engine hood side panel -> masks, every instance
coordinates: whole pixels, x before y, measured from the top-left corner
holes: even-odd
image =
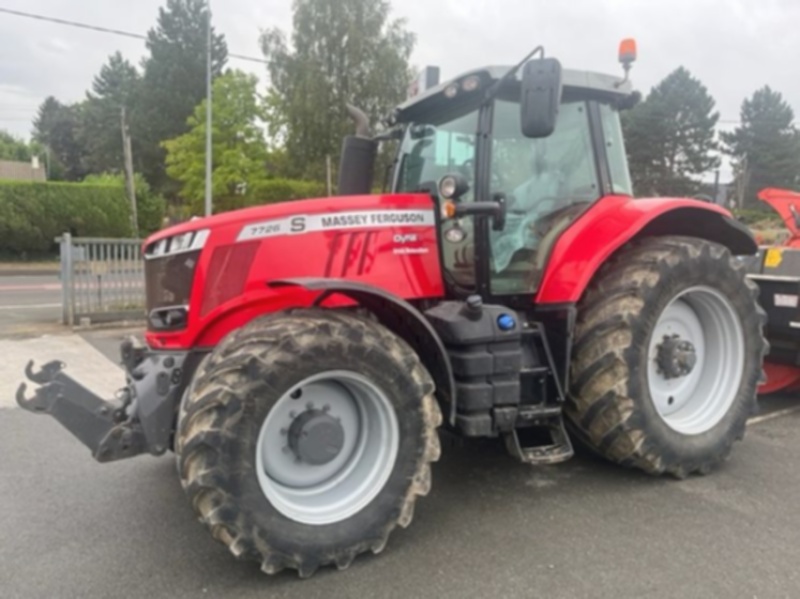
[[[372,196],[328,198],[279,204],[229,213],[184,224],[180,230],[169,230],[166,236],[197,229],[210,228],[210,236],[198,260],[189,309],[189,326],[180,332],[148,332],[148,344],[158,348],[188,348],[200,343],[213,344],[233,328],[260,314],[291,306],[308,305],[317,294],[268,287],[269,281],[306,277],[342,279],[372,285],[405,300],[442,297],[445,293],[441,270],[434,204],[428,195],[397,194]],[[235,252],[242,245],[256,246],[253,252]],[[242,264],[242,255],[248,256],[249,264]]]

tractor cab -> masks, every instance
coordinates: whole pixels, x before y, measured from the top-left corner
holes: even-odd
[[[637,97],[627,80],[589,72],[564,70],[551,86],[561,92],[549,135],[523,130],[525,114],[521,106],[528,87],[540,85],[539,81],[527,82],[525,75],[504,78],[510,67],[489,67],[475,70],[433,88],[399,106],[391,119],[403,132],[392,183],[394,192],[431,191],[443,206],[453,206],[453,218],[444,218],[440,223],[445,276],[453,292],[489,296],[530,295],[537,290],[549,251],[558,237],[579,214],[599,198],[609,195],[633,195],[618,112],[635,104]],[[497,215],[480,210],[493,203],[497,205]],[[493,98],[487,102],[487,91],[500,84]],[[476,256],[490,256],[489,260],[476,260]]]

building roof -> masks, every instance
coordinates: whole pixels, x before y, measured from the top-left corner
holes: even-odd
[[[47,180],[45,170],[40,164],[36,169],[31,162],[20,162],[16,161],[0,160],[0,180],[31,181],[43,182]]]

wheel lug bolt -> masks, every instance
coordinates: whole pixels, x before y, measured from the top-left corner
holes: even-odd
[[[322,407],[322,411],[327,413],[328,412],[330,411],[330,405],[327,404]]]
[[[290,449],[288,446],[284,446],[282,449],[282,451],[285,455],[286,454],[290,453],[291,450]]]
[[[283,435],[287,435],[289,429],[283,428],[280,430],[280,434]]]
[[[314,409],[314,405],[312,402],[308,402],[306,405],[307,410],[309,410],[309,411]]]
[[[293,419],[296,418],[296,412],[294,411],[290,411],[289,413],[289,417]]]

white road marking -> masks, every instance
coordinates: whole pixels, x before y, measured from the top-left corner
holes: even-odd
[[[23,305],[8,305],[0,306],[0,310],[13,310],[36,309],[47,309],[61,307],[62,303],[53,303],[51,304],[45,304]]]
[[[0,339],[0,408],[8,408],[17,407],[15,396],[20,383],[27,382],[27,397],[31,396],[36,385],[27,380],[24,374],[24,369],[29,359],[34,359],[34,371],[38,371],[44,363],[57,359],[67,364],[65,372],[86,387],[105,398],[112,398],[115,391],[126,384],[122,368],[107,358],[90,344],[78,335],[55,335],[29,339]]]
[[[748,426],[761,423],[795,413],[800,412],[800,405],[798,405],[765,414],[750,418],[747,422]]]

